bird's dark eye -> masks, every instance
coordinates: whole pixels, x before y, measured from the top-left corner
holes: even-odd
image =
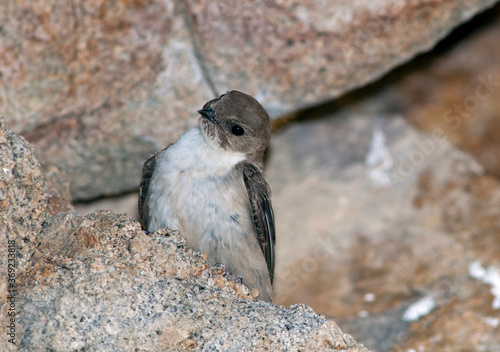
[[[244,133],[244,128],[239,125],[233,125],[231,130],[234,135],[239,136],[243,135]]]

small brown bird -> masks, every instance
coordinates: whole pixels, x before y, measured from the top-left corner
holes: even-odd
[[[263,155],[271,136],[271,126],[269,116],[263,107],[253,97],[238,91],[230,91],[204,105],[200,113],[199,125],[183,134],[177,142],[158,152],[146,161],[143,168],[139,199],[139,210],[142,227],[152,232],[163,227],[179,230],[185,237],[189,247],[206,253],[209,265],[222,264],[227,272],[241,277],[244,284],[259,291],[259,299],[272,302],[272,284],[274,269],[274,255],[275,233],[274,217],[270,197],[270,189],[262,174]]]

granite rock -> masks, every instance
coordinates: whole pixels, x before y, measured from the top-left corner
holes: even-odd
[[[400,1],[396,0],[316,1],[284,0],[273,1],[259,0],[251,2],[228,0],[216,2],[201,0],[189,5],[190,21],[197,47],[206,65],[212,81],[218,92],[233,88],[241,88],[257,98],[274,116],[285,114],[331,99],[374,80],[396,66],[431,48],[452,29],[478,12],[491,6],[496,1]],[[208,19],[217,18],[216,23]]]
[[[146,351],[173,350],[225,351],[230,350],[252,351],[256,350],[323,351],[331,350],[368,351],[339,329],[333,322],[329,322],[304,305],[296,305],[286,309],[275,305],[253,300],[256,295],[244,286],[227,281],[218,269],[207,267],[205,255],[186,249],[185,242],[177,232],[160,231],[148,236],[142,232],[138,223],[125,215],[117,215],[108,211],[100,211],[84,217],[65,214],[53,218],[41,235],[42,241],[30,262],[31,266],[20,279],[20,306],[19,310],[20,351],[82,349],[93,351],[142,350]]]
[[[33,147],[29,145],[22,136],[17,135],[7,128],[4,119],[0,115],[0,258],[1,276],[0,283],[0,305],[2,313],[0,317],[0,332],[2,336],[0,343],[1,351],[7,344],[10,321],[16,311],[16,280],[20,272],[29,266],[29,261],[39,243],[39,236],[45,219],[48,200],[47,190],[39,164],[34,155]]]
[[[0,116],[0,233],[2,237],[2,247],[0,251],[0,264],[2,268],[7,268],[7,246],[6,241],[14,241],[16,245],[16,255],[18,269],[23,270],[39,242],[39,235],[45,218],[48,199],[47,190],[39,164],[34,155],[33,147],[27,143],[24,137],[17,135],[7,128],[4,118]],[[0,291],[5,293],[6,281],[2,279],[0,283]]]
[[[81,1],[60,3],[52,0],[36,1],[27,0],[0,3],[0,55],[1,59],[0,109],[15,132],[23,134],[37,149],[37,156],[41,163],[55,165],[70,182],[72,199],[90,199],[106,194],[114,194],[137,187],[140,178],[141,164],[151,152],[178,138],[185,130],[196,122],[196,110],[214,96],[205,81],[190,43],[189,34],[176,4],[170,1],[133,2]]]
[[[136,188],[139,182],[141,164],[149,153],[170,143],[195,123],[197,110],[203,103],[228,89],[239,89],[257,97],[274,116],[290,113],[336,96],[375,79],[397,65],[430,48],[455,26],[493,4],[494,0],[423,1],[367,0],[327,2],[280,1],[272,2],[261,0],[250,3],[238,0],[185,2],[181,1],[87,1],[59,2],[52,0],[3,1],[0,5],[0,113],[5,116],[13,130],[22,134],[35,145],[40,163],[55,165],[70,182],[70,192],[74,200],[91,199],[104,195],[113,195]]]

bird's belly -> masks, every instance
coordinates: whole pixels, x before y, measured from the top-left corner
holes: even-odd
[[[200,176],[192,172],[179,172],[174,178],[175,185],[169,191],[165,198],[171,205],[165,208],[170,210],[166,215],[165,224],[179,230],[185,236],[188,246],[194,249],[209,252],[216,252],[240,245],[242,237],[246,237],[251,225],[247,207],[243,184],[239,187],[235,180],[224,177]]]
[[[207,253],[207,264],[212,265],[218,263],[223,264],[228,272],[236,276],[242,276],[245,284],[260,291],[262,295],[270,300],[271,292],[271,284],[265,259],[257,239],[251,214],[248,196],[244,183],[235,177],[197,176],[201,174],[186,172],[171,174],[169,186],[154,194],[162,194],[155,201],[154,209],[162,209],[157,228],[167,226],[173,229],[179,230],[185,239],[189,248]]]

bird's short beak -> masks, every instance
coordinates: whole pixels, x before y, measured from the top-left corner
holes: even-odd
[[[216,122],[216,117],[215,112],[212,107],[208,107],[208,108],[200,110],[198,110],[198,114],[199,113],[205,118],[211,122],[215,124],[218,124],[217,120]]]

